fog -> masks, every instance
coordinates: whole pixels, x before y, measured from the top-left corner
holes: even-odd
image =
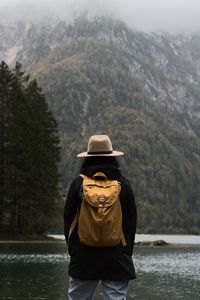
[[[53,17],[56,19],[64,19],[69,22],[74,18],[81,14],[87,14],[88,16],[101,15],[106,15],[120,19],[126,22],[130,27],[145,31],[166,31],[171,33],[184,32],[193,32],[200,31],[200,0],[42,0],[0,0],[0,16],[2,21],[13,21],[17,19],[25,18],[32,21],[37,21],[49,17]]]

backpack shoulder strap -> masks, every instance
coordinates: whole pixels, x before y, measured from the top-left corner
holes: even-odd
[[[70,238],[70,237],[74,230],[78,221],[79,213],[77,209],[77,212],[74,218],[70,227],[68,238],[68,242]]]
[[[68,241],[75,228],[77,223],[78,223],[79,213],[79,211],[78,208],[75,216],[71,224],[69,232],[68,239]],[[88,177],[86,175],[82,174],[80,174],[80,178],[81,177],[84,179],[88,179]]]

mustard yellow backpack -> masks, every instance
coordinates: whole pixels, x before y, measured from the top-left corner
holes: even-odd
[[[80,210],[75,217],[71,226],[69,236],[74,229],[77,222],[78,222],[78,235],[81,242],[86,245],[96,247],[109,247],[119,245],[121,242],[125,247],[126,243],[122,229],[122,211],[119,196],[121,188],[120,182],[116,180],[112,180],[108,179],[104,173],[98,171],[92,178],[86,176],[82,174],[80,175],[83,179],[82,190],[82,200]]]

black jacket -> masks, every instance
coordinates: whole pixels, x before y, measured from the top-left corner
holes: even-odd
[[[75,215],[81,204],[81,192],[82,179],[80,176],[75,178],[72,182],[67,197],[64,210],[64,231],[70,256],[69,275],[75,278],[82,279],[95,279],[116,281],[120,280],[128,280],[136,278],[132,257],[136,229],[137,213],[134,195],[129,182],[121,173],[119,169],[109,166],[95,166],[84,169],[82,173],[88,176],[94,175],[97,171],[105,173],[109,179],[119,180],[121,184],[120,200],[122,209],[123,219],[123,230],[127,244],[127,246],[104,247],[100,248],[87,246],[80,243],[77,232],[77,225],[68,242],[68,236],[70,227]]]

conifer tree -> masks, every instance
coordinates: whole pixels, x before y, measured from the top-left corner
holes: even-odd
[[[59,141],[57,133],[57,125],[48,107],[44,96],[36,81],[30,81],[22,70],[21,66],[18,62],[12,72],[3,61],[0,67],[0,78],[1,112],[1,162],[1,173],[0,192],[1,200],[0,204],[1,224],[0,231],[6,230],[10,232],[14,232],[32,234],[36,233],[43,234],[48,227],[50,217],[51,218],[55,208],[54,203],[59,196],[58,189],[58,177],[57,166],[59,159]],[[6,80],[2,79],[6,76]]]
[[[9,192],[8,185],[9,187],[8,177],[9,179],[8,172],[9,167],[8,162],[9,142],[8,134],[10,121],[10,114],[11,116],[10,108],[10,104],[12,96],[12,84],[13,76],[7,65],[3,61],[0,65],[0,231],[2,231],[6,216],[5,212],[6,208],[7,199],[9,198],[8,194]]]
[[[41,233],[45,230],[54,211],[55,199],[57,198],[58,192],[57,188],[58,184],[57,163],[59,159],[59,149],[58,144],[59,142],[57,132],[57,126],[52,114],[49,110],[43,94],[41,90],[38,86],[36,80],[29,83],[25,91],[25,96],[28,100],[29,112],[29,127],[27,132],[29,157],[32,161],[29,161],[29,173],[28,177],[31,184],[32,188],[39,192],[30,194],[26,197],[29,199],[29,218],[26,222],[33,225],[34,231]],[[35,222],[36,218],[38,222]]]

